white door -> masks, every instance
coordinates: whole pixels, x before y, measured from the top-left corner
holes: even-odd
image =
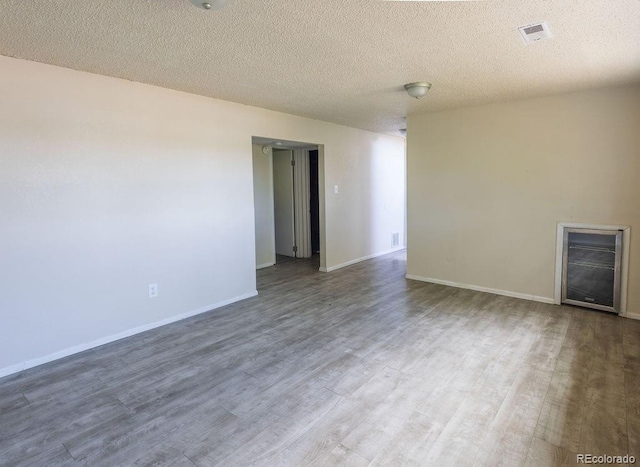
[[[293,151],[294,164],[294,191],[295,227],[294,232],[298,258],[308,258],[312,256],[311,237],[310,196],[309,152],[307,149],[297,149]]]
[[[294,257],[294,210],[293,187],[292,150],[277,150],[273,149],[273,156],[274,207],[275,229],[275,238],[276,254]]]

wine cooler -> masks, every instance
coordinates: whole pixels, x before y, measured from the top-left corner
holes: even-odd
[[[592,308],[616,313],[620,313],[622,230],[605,230],[570,228],[565,228],[563,241],[562,296],[562,303]]]

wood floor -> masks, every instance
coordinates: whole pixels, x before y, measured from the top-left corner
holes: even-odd
[[[237,466],[250,465],[342,465],[519,466],[576,465],[576,453],[640,456],[640,323],[597,312],[554,306],[404,279],[406,262],[402,251],[323,275],[313,261],[289,261],[258,272],[260,296],[0,380],[0,466],[105,465]]]

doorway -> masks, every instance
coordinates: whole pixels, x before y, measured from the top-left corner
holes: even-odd
[[[302,259],[315,259],[320,269],[326,264],[324,246],[324,191],[322,186],[324,178],[324,146],[310,143],[289,141],[258,137],[253,137],[254,200],[256,228],[256,269],[272,266],[280,262]]]
[[[319,189],[318,166],[318,149],[309,150],[309,175],[310,197],[310,212],[311,244],[312,252],[315,254],[319,254],[320,250],[320,223],[319,200]]]

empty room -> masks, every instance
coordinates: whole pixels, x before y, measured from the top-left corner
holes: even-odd
[[[198,0],[0,0],[0,466],[370,466],[513,466],[634,465],[640,461],[640,94],[640,0],[300,1]]]

